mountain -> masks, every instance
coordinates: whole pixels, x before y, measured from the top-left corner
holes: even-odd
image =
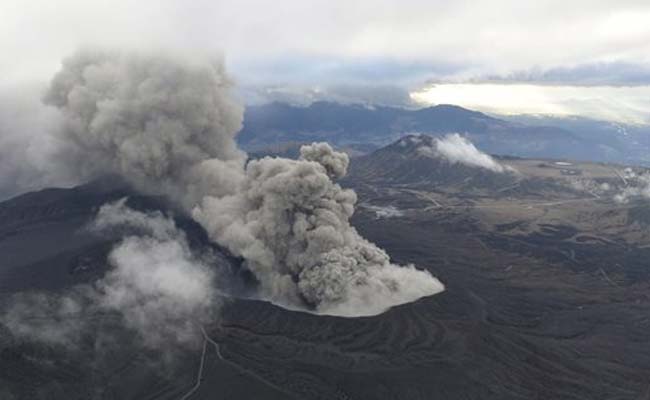
[[[499,188],[514,184],[519,180],[514,173],[502,172],[497,172],[484,168],[458,163],[452,163],[436,152],[436,139],[427,135],[408,135],[393,143],[367,155],[353,158],[347,180],[369,184],[394,184],[414,186],[425,185],[472,190],[484,188]]]
[[[71,189],[53,188],[25,194],[0,203],[0,285],[0,294],[12,293],[22,290],[38,290],[59,291],[79,283],[91,282],[104,274],[107,267],[105,260],[109,251],[122,236],[116,235],[94,235],[88,228],[101,205],[126,198],[128,206],[137,210],[162,211],[176,216],[175,221],[184,231],[191,246],[200,247],[214,247],[201,227],[191,219],[186,217],[162,198],[138,194],[119,178],[107,177]],[[224,253],[224,260],[230,259]]]
[[[265,302],[236,298],[225,304],[220,321],[204,328],[211,341],[196,349],[150,349],[142,347],[117,316],[105,313],[87,316],[88,331],[74,347],[46,344],[15,335],[0,325],[0,396],[4,399],[113,399],[117,400],[164,399],[389,399],[418,400],[436,396],[452,399],[499,399],[542,398],[565,399],[632,399],[645,390],[650,363],[645,302],[633,304],[636,292],[627,292],[532,255],[477,244],[477,238],[485,235],[471,219],[449,220],[428,216],[377,219],[361,209],[353,222],[363,234],[384,247],[398,263],[413,262],[430,269],[448,285],[444,293],[403,305],[373,317],[351,318],[320,316],[286,310]],[[119,183],[102,181],[69,189],[49,189],[21,196],[0,204],[1,302],[7,302],[11,295],[25,290],[40,290],[51,294],[72,289],[74,284],[91,282],[104,273],[104,257],[114,242],[110,239],[94,238],[83,230],[101,204],[129,195],[129,205],[143,210],[170,210],[164,199],[146,197]],[[176,221],[197,246],[209,246],[200,227],[181,217]],[[99,269],[78,268],[97,264]],[[588,283],[590,291],[578,289]]]
[[[557,116],[517,115],[502,117],[506,120],[521,124],[530,125],[556,127],[568,130],[572,132],[585,142],[593,141],[600,143],[607,159],[618,162],[635,164],[650,165],[650,127],[646,125],[638,125],[621,123],[574,116],[565,117]]]
[[[650,141],[639,142],[638,138],[626,138],[615,131],[594,135],[585,134],[585,130],[574,131],[575,125],[547,124],[542,119],[536,125],[533,120],[508,120],[491,116],[452,105],[441,105],[414,110],[389,107],[371,107],[324,102],[316,102],[304,108],[281,103],[275,103],[246,107],[244,125],[238,139],[243,148],[255,151],[294,142],[301,143],[324,140],[340,147],[365,152],[384,146],[409,133],[418,133],[438,136],[455,132],[467,135],[480,149],[489,153],[525,157],[562,158],[589,161],[643,163],[648,161],[646,154],[650,152]]]

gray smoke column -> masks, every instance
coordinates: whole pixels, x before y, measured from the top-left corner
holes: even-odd
[[[349,223],[356,201],[355,192],[340,187],[334,180],[346,175],[349,158],[324,143],[302,146],[300,160],[269,158],[247,162],[245,154],[237,148],[234,138],[242,123],[242,108],[231,99],[231,82],[219,62],[181,59],[165,54],[139,54],[112,52],[81,52],[66,60],[61,71],[54,78],[45,100],[61,110],[66,120],[62,135],[66,138],[68,158],[86,174],[117,173],[143,191],[163,193],[184,206],[206,229],[213,240],[245,259],[245,264],[259,280],[263,297],[289,307],[309,307],[317,312],[346,315],[365,315],[378,313],[393,305],[411,301],[443,290],[442,284],[427,272],[392,264],[384,251],[361,237]],[[122,264],[138,257],[137,251],[151,251],[142,242],[128,246],[130,256],[121,258]],[[145,257],[142,262],[156,262]]]
[[[91,51],[82,51],[64,60],[61,71],[54,77],[44,98],[45,102],[61,110],[65,118],[62,135],[67,145],[64,155],[83,177],[109,173],[119,174],[132,182],[142,190],[165,193],[189,205],[211,188],[216,190],[233,185],[220,185],[219,178],[234,174],[227,169],[241,170],[246,156],[237,148],[234,137],[241,127],[243,108],[232,99],[230,92],[233,83],[225,74],[221,60],[182,59],[169,54],[155,53],[150,54]],[[210,188],[202,179],[204,167],[202,161],[215,160],[207,169],[212,171]]]
[[[249,268],[260,278],[265,295],[273,300],[286,305],[299,304],[303,300],[316,307],[319,312],[343,315],[377,314],[392,305],[411,301],[441,291],[443,286],[428,273],[416,270],[413,266],[403,267],[391,264],[385,252],[359,235],[349,222],[357,199],[353,191],[342,188],[331,180],[345,174],[348,163],[347,155],[334,151],[326,143],[301,147],[301,157],[298,161],[269,157],[249,162],[246,171],[246,178],[240,190],[232,196],[218,197],[206,197],[201,205],[194,210],[194,218],[203,224],[214,239],[245,259]]]

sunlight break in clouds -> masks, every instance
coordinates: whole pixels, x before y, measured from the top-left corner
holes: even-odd
[[[539,114],[565,116],[579,115],[595,118],[635,124],[650,123],[650,86],[557,86],[536,84],[504,83],[444,83],[433,85],[411,93],[411,98],[420,105],[453,104],[486,112],[501,114]]]

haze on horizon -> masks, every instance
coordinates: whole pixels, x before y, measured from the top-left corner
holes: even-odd
[[[244,101],[251,103],[278,100],[302,103],[318,100],[409,106],[449,103],[501,114],[530,114],[574,115],[632,123],[650,123],[650,2],[635,0],[580,0],[569,2],[550,0],[523,3],[513,0],[473,1],[390,1],[386,0],[332,1],[285,1],[273,4],[261,0],[223,1],[196,1],[166,0],[158,1],[8,0],[1,7],[0,44],[5,51],[0,60],[0,91],[6,93],[45,83],[60,66],[61,57],[81,47],[99,46],[121,48],[170,48],[187,54],[204,53],[225,55],[228,69],[236,78]]]

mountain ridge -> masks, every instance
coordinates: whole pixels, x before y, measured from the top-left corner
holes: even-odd
[[[248,151],[259,151],[272,146],[279,146],[289,143],[304,143],[316,141],[325,141],[342,148],[348,148],[365,153],[391,143],[405,135],[414,133],[441,136],[450,133],[459,133],[467,136],[482,150],[488,153],[523,157],[564,158],[585,161],[639,163],[650,162],[639,144],[638,135],[630,139],[614,130],[590,135],[589,130],[576,128],[568,123],[569,130],[558,123],[533,124],[534,120],[496,117],[454,105],[445,104],[417,109],[409,109],[383,106],[371,107],[360,105],[348,105],[323,101],[318,101],[306,106],[294,106],[286,103],[276,102],[246,107],[243,127],[238,137],[239,144]],[[641,142],[642,146],[650,151],[650,143]]]

